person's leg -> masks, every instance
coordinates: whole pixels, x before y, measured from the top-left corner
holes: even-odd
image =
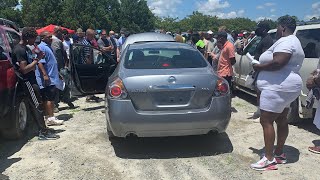
[[[54,98],[55,100],[57,90],[55,86],[49,86],[48,88],[47,86],[45,93],[46,91],[46,98],[47,102],[46,103],[46,107],[48,115],[48,117],[46,121],[48,126],[53,125],[59,125],[63,124],[63,121],[61,120],[56,119],[56,117],[54,115]]]
[[[281,155],[283,152],[283,148],[286,140],[288,136],[289,130],[287,118],[288,110],[290,109],[286,108],[278,117],[275,121],[277,125],[277,144],[276,148],[274,152],[277,155]]]
[[[261,113],[260,122],[262,126],[263,130],[265,145],[265,154],[266,158],[270,161],[272,161],[274,157],[273,155],[273,151],[275,138],[275,132],[273,124],[275,120],[279,117],[280,114],[261,110]]]

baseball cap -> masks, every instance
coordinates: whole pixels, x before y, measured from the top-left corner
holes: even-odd
[[[208,33],[206,34],[208,34],[212,35],[213,33],[214,32],[210,30],[206,32]]]

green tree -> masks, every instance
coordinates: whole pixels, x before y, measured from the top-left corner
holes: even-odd
[[[49,24],[61,24],[63,18],[61,17],[63,0],[23,0],[21,1],[22,7],[22,16],[23,22],[25,26],[30,26],[41,27],[45,26]]]
[[[63,25],[75,29],[79,27],[85,29],[89,28],[98,29],[106,29],[110,30],[113,29],[119,29],[118,21],[118,17],[117,13],[119,13],[120,5],[117,0],[98,0],[100,1],[92,0],[86,0],[82,1],[74,0],[65,0],[63,7],[62,18],[64,16]]]
[[[21,18],[22,13],[21,12],[19,9],[15,9],[16,6],[20,4],[19,3],[18,0],[1,0],[0,3],[0,17],[3,18],[10,20],[16,23],[20,26],[24,26],[23,25]]]
[[[150,31],[154,29],[155,27],[155,21],[156,19],[154,15],[149,8],[146,0],[121,0],[120,12],[118,12],[119,14],[119,19],[118,19],[120,27],[125,27],[130,30],[134,32],[139,32]]]

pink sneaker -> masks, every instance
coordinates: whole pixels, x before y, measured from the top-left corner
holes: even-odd
[[[287,162],[286,154],[284,153],[280,154],[282,155],[275,155],[275,157],[277,164],[286,164]]]
[[[271,161],[270,161],[264,156],[261,160],[256,163],[252,164],[251,163],[251,168],[258,171],[272,170],[276,170],[278,169],[276,160],[275,158]]]

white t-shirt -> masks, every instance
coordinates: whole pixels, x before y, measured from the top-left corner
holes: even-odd
[[[287,64],[279,70],[275,71],[261,71],[258,76],[257,83],[257,87],[261,90],[269,90],[285,92],[296,92],[301,91],[303,84],[302,80],[299,74],[299,71],[303,62],[305,56],[303,49],[299,40],[296,36],[292,35],[281,38],[277,41],[266,51],[260,56],[259,60],[261,64],[265,64],[273,60],[273,53],[280,52],[288,53],[292,54],[288,64]]]

